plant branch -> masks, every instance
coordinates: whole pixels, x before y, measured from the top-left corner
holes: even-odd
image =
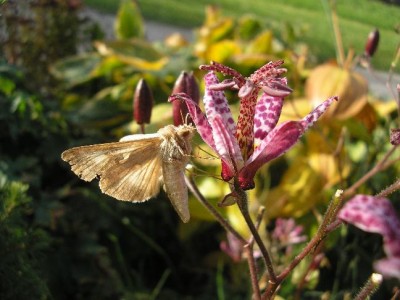
[[[188,187],[193,194],[200,202],[216,219],[226,231],[231,233],[239,240],[244,244],[248,243],[246,239],[236,231],[220,213],[206,200],[197,187],[192,177],[190,175],[189,177],[185,176],[185,181]]]
[[[248,210],[247,199],[247,195],[245,191],[243,191],[235,182],[233,194],[237,197],[237,203],[240,210],[251,232],[256,243],[260,249],[266,265],[270,279],[269,280],[272,285],[275,285],[277,279],[275,273],[270,255],[263,242],[252,220]]]
[[[397,148],[397,146],[393,146],[385,155],[375,166],[356,182],[350,187],[345,190],[342,197],[347,199],[354,195],[359,187],[367,181],[373,176],[379,172],[387,168],[388,167],[397,160],[392,161],[388,164],[386,163],[389,158]]]
[[[246,254],[249,267],[251,281],[253,292],[253,299],[256,300],[261,300],[261,295],[258,282],[257,269],[253,253],[252,244],[249,243],[245,245],[244,244],[243,249]]]
[[[392,184],[386,188],[376,195],[378,197],[386,197],[392,193],[400,189],[400,179],[398,179]]]

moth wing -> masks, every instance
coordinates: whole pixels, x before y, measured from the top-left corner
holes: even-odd
[[[188,193],[187,186],[185,182],[184,174],[186,163],[185,161],[163,161],[162,170],[163,172],[164,188],[171,203],[178,214],[184,223],[187,223],[190,219],[190,215],[188,203]]]
[[[158,136],[139,140],[92,145],[73,148],[62,153],[62,159],[70,164],[73,172],[85,181],[90,181],[97,177],[100,178],[100,187],[102,192],[119,200],[137,202],[141,202],[149,199],[155,196],[159,193],[160,185],[160,177],[162,174],[162,163],[159,151],[161,140]]]

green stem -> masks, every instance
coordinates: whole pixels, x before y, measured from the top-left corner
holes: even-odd
[[[254,238],[254,239],[260,250],[264,259],[270,278],[269,280],[272,285],[274,285],[277,279],[276,276],[270,255],[263,242],[252,220],[248,210],[247,200],[247,196],[246,192],[239,187],[237,183],[235,183],[233,188],[234,188],[233,194],[237,197],[237,203],[240,210]]]

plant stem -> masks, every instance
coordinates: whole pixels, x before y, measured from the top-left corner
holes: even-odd
[[[259,288],[257,274],[257,270],[254,258],[253,251],[253,244],[252,240],[248,241],[237,232],[219,213],[204,197],[198,189],[192,177],[184,177],[187,185],[196,198],[200,201],[203,205],[216,219],[226,231],[231,233],[239,240],[244,244],[243,249],[247,254],[247,258],[248,262],[251,281],[252,286],[255,300],[261,299],[261,296]],[[259,215],[259,224],[261,219],[264,209],[261,209]]]
[[[335,196],[332,200],[329,205],[326,213],[323,220],[316,234],[303,249],[282,272],[282,273],[277,276],[277,282],[273,285],[268,286],[263,296],[263,299],[271,299],[272,295],[274,294],[277,287],[303,259],[315,249],[326,236],[330,229],[329,225],[335,223],[335,219],[340,207],[343,200],[342,193],[337,192]]]
[[[249,268],[251,281],[253,292],[253,299],[256,300],[261,300],[261,295],[258,282],[257,269],[253,253],[252,245],[250,243],[245,245],[244,246],[243,248],[247,255],[247,257]]]
[[[192,177],[190,175],[189,177],[185,176],[185,181],[188,187],[193,194],[200,202],[216,219],[226,231],[231,233],[239,240],[244,244],[247,244],[248,242],[244,237],[240,235],[216,209],[206,200],[197,187]]]
[[[343,193],[343,198],[349,198],[355,194],[357,189],[368,180],[377,173],[385,169],[395,162],[393,160],[391,163],[387,164],[386,163],[389,158],[397,148],[397,146],[393,146],[386,154],[375,166],[356,182]]]
[[[247,196],[246,192],[241,189],[235,181],[233,194],[237,197],[237,203],[240,210],[253,236],[256,243],[260,249],[264,259],[268,272],[270,278],[269,280],[272,285],[275,285],[277,279],[275,273],[270,255],[263,242],[252,220],[248,210],[247,200]]]
[[[392,184],[376,195],[378,197],[386,197],[392,193],[400,189],[400,179],[398,179]]]
[[[364,300],[373,295],[377,290],[381,284],[382,282],[382,276],[381,274],[373,273],[368,279],[366,283],[364,285],[361,290],[354,299],[355,300]]]
[[[337,53],[338,58],[337,58],[339,66],[344,67],[345,56],[344,53],[342,38],[340,31],[338,18],[336,8],[336,3],[331,3],[331,12],[332,24],[335,38]]]

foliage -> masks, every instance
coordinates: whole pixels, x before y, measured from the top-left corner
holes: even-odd
[[[48,71],[49,66],[57,60],[64,57],[77,53],[78,48],[83,49],[90,47],[89,41],[98,36],[98,29],[96,25],[78,16],[77,12],[79,5],[79,1],[63,0],[59,1],[49,0],[31,0],[27,1],[9,1],[3,4],[0,9],[2,14],[1,25],[2,29],[1,38],[3,45],[1,52],[7,61],[15,65],[23,67],[26,75],[32,79],[26,84],[33,89],[38,86],[49,89],[54,84],[54,80],[50,75]]]
[[[237,18],[249,14],[268,23],[268,27],[279,37],[293,34],[293,29],[308,46],[319,64],[320,63],[335,56],[334,40],[330,21],[327,17],[329,3],[336,3],[342,31],[344,44],[351,46],[358,52],[363,51],[364,38],[372,28],[380,28],[384,42],[380,46],[378,57],[374,57],[374,64],[377,69],[386,71],[390,66],[393,55],[393,49],[398,45],[398,35],[395,30],[399,25],[397,15],[400,7],[386,4],[379,1],[366,1],[362,0],[342,1],[288,0],[284,1],[230,0],[200,0],[185,1],[175,0],[164,1],[160,0],[137,0],[146,19],[177,25],[186,28],[195,28],[201,24],[205,17],[204,8],[208,5],[216,5],[229,17]],[[118,2],[111,0],[85,0],[86,4],[94,8],[113,14],[117,11]]]
[[[69,147],[117,140],[124,133],[136,133],[139,127],[132,122],[132,98],[136,84],[143,76],[150,85],[156,100],[152,122],[145,130],[152,132],[173,121],[171,105],[166,102],[174,81],[181,70],[194,70],[197,65],[214,58],[237,68],[247,75],[266,60],[286,59],[289,70],[289,84],[298,91],[285,104],[281,121],[306,115],[312,108],[311,97],[303,86],[305,77],[311,71],[304,68],[296,39],[280,39],[259,19],[247,16],[238,19],[221,15],[220,11],[210,10],[193,43],[172,44],[169,40],[152,44],[141,35],[126,31],[127,26],[137,26],[139,34],[143,25],[139,19],[133,25],[127,16],[136,15],[135,7],[122,8],[120,14],[120,39],[113,41],[98,41],[90,51],[74,56],[64,57],[75,52],[78,38],[63,36],[62,29],[72,20],[71,27],[87,28],[71,16],[75,11],[61,9],[51,13],[49,19],[59,25],[31,34],[22,22],[21,27],[28,40],[30,52],[19,44],[18,64],[5,54],[15,46],[8,44],[2,50],[8,62],[2,60],[0,67],[0,248],[3,255],[0,264],[0,299],[67,299],[74,298],[113,299],[117,298],[136,299],[208,299],[213,298],[246,299],[251,297],[251,289],[245,261],[232,261],[220,245],[228,240],[223,230],[211,220],[209,213],[194,199],[189,202],[193,221],[182,226],[163,194],[147,203],[135,204],[117,202],[102,194],[97,185],[81,182],[60,159],[60,153]],[[248,193],[253,217],[261,204],[269,207],[261,226],[263,239],[271,242],[271,251],[278,270],[282,270],[302,248],[303,243],[290,247],[271,237],[277,226],[276,217],[291,217],[304,227],[304,235],[312,239],[327,203],[337,188],[350,186],[371,169],[389,148],[388,129],[394,127],[395,108],[394,104],[368,99],[368,110],[354,108],[354,114],[339,117],[333,113],[305,136],[299,145],[282,158],[261,169],[255,180],[257,188]],[[356,292],[372,270],[371,262],[382,255],[380,239],[349,227],[336,232],[317,249],[321,255],[314,270],[308,267],[316,261],[310,258],[304,261],[281,287],[280,296],[288,300],[298,293],[302,299],[313,299],[329,292],[332,299]],[[215,205],[229,192],[226,183],[201,174],[195,179],[201,192]],[[392,182],[399,172],[399,165],[392,165],[359,188],[360,192],[373,195]],[[195,172],[199,169],[214,175],[221,171],[218,161],[211,158],[203,159],[209,149],[197,137],[193,161]],[[235,207],[218,209],[242,235],[249,235],[248,230]],[[351,71],[333,70],[339,79],[318,91],[314,88],[312,93],[325,93],[350,84],[341,82],[341,75],[353,79]],[[40,48],[47,49],[49,45],[66,46],[65,51],[49,54],[41,66],[34,63]],[[376,298],[389,298],[395,281],[386,281]],[[49,65],[58,81],[40,79]],[[44,11],[40,5],[33,14],[41,17]],[[232,101],[234,115],[238,114],[238,102]],[[67,12],[57,20],[57,13]],[[297,53],[300,60],[291,60]],[[340,140],[343,147],[336,147]]]

